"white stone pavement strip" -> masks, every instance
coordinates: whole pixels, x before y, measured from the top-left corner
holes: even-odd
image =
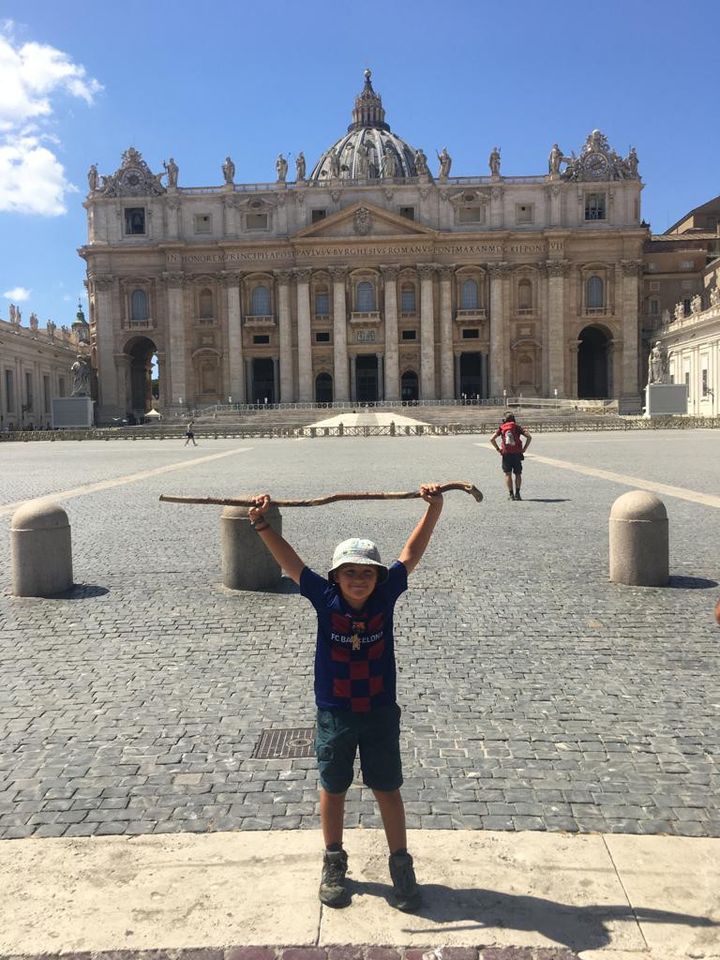
[[[394,413],[387,413],[372,411],[363,411],[359,413],[343,413],[326,419],[320,420],[308,426],[315,427],[337,427],[342,423],[343,427],[368,426],[389,426],[392,422],[397,426],[428,425],[423,421]]]
[[[251,447],[240,447],[231,450],[181,461],[148,470],[138,472],[124,476],[105,480],[51,493],[46,496],[33,498],[37,500],[66,500],[118,487],[123,485],[147,480],[160,475],[203,465],[209,462],[251,451]],[[0,506],[0,517],[7,516],[15,512],[18,507],[32,500],[22,500]]]
[[[627,486],[650,491],[659,495],[664,495],[715,508],[720,508],[720,496],[713,495],[681,487],[648,480],[639,477],[631,476],[571,462],[528,453],[526,459],[553,467],[578,473],[587,476],[607,480]],[[495,453],[488,444],[476,443],[477,446],[489,452]]]
[[[321,841],[319,831],[277,831],[143,837],[6,841],[0,845],[0,885],[3,890],[3,923],[0,927],[1,955],[120,950],[184,949],[285,943],[300,946],[339,944],[473,946],[494,944],[531,948],[567,948],[586,960],[665,960],[720,956],[720,840],[716,839],[466,831],[412,831],[409,838],[425,900],[417,915],[400,914],[387,903],[389,888],[385,842],[381,831],[354,830],[346,833],[352,906],[340,912],[321,907],[317,899]]]

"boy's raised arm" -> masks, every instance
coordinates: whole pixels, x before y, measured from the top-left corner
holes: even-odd
[[[426,512],[409,537],[398,559],[405,565],[408,575],[412,572],[422,557],[429,542],[443,507],[443,497],[436,484],[420,484],[420,491],[421,495],[428,505]]]
[[[249,518],[259,536],[276,561],[292,580],[299,585],[301,572],[306,565],[286,540],[276,532],[272,528],[264,516],[273,501],[267,493],[253,498],[255,505],[248,510]]]

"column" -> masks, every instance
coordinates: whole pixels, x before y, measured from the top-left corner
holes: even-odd
[[[228,395],[232,397],[235,403],[244,403],[246,397],[244,367],[242,325],[240,298],[240,276],[235,274],[228,274],[224,277],[227,295],[227,310],[229,369]]]
[[[181,202],[178,196],[166,196],[165,201],[167,225],[166,226],[168,239],[175,240],[180,237],[180,214]]]
[[[382,352],[377,354],[376,353],[378,377],[378,400],[385,400],[384,387],[384,360]]]
[[[120,408],[117,387],[116,369],[114,359],[114,349],[112,295],[114,280],[112,276],[90,278],[95,292],[95,333],[97,353],[97,366],[99,390],[99,405],[98,418],[100,422],[107,421],[114,417],[124,415],[125,410]],[[70,379],[68,391],[69,396],[72,388]]]
[[[289,287],[291,275],[291,271],[275,271],[275,275],[278,286],[279,357],[279,396],[277,392],[275,402],[288,403],[294,402],[292,342]]]
[[[503,396],[503,391],[506,387],[504,372],[506,360],[505,339],[506,318],[504,314],[504,299],[503,295],[504,279],[507,269],[507,265],[502,263],[488,265],[491,280],[490,303],[490,396],[497,398]]]
[[[622,318],[623,344],[622,379],[617,395],[635,399],[639,396],[638,371],[638,338],[639,334],[638,313],[638,278],[642,268],[642,261],[627,260],[621,262],[622,270]]]
[[[168,321],[170,356],[170,379],[172,386],[172,403],[179,404],[181,396],[183,404],[188,403],[192,398],[188,397],[188,391],[185,349],[185,320],[183,306],[183,289],[184,275],[180,273],[164,273],[167,289]]]
[[[566,397],[565,344],[565,325],[564,321],[565,309],[565,285],[569,270],[568,261],[547,261],[548,281],[548,338],[546,346],[548,357],[549,395],[553,395],[556,388],[558,397]]]
[[[332,267],[330,271],[333,281],[333,333],[334,373],[334,400],[340,402],[347,401],[349,397],[348,369],[347,332],[346,299],[345,279],[347,271],[345,267]]]
[[[434,323],[433,280],[436,268],[435,264],[419,264],[418,271],[421,280],[420,313],[421,343],[420,397],[421,401],[436,399],[435,378],[435,346]]]
[[[440,270],[440,359],[441,381],[441,399],[448,400],[455,397],[460,381],[457,375],[453,383],[453,337],[452,314],[452,281],[454,274],[454,268],[450,266],[442,266]]]
[[[380,383],[384,383],[384,398],[395,401],[400,399],[399,354],[399,341],[397,295],[397,286],[398,268],[394,266],[381,267],[384,280],[385,363],[385,377]]]
[[[310,283],[312,270],[308,269],[297,269],[295,273],[297,284],[297,295],[298,313],[297,326],[298,348],[298,399],[301,403],[314,402],[312,358]]]
[[[133,402],[131,378],[131,357],[124,353],[118,353],[114,355],[115,375],[118,391],[118,402],[123,416],[129,412],[136,412],[133,408]]]

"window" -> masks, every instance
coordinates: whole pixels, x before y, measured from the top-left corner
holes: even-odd
[[[66,385],[64,377],[59,377],[59,386],[58,391],[60,397],[65,397],[66,393]]]
[[[203,214],[194,216],[194,230],[195,234],[212,234],[212,217],[208,214]]]
[[[476,281],[472,279],[468,279],[462,282],[461,291],[461,310],[477,310],[479,306],[478,286]]]
[[[326,218],[327,214],[326,209],[313,209],[311,212],[311,223],[316,223]]]
[[[458,221],[461,223],[478,223],[482,222],[483,216],[483,209],[479,206],[470,206],[458,208]]]
[[[268,227],[268,213],[248,213],[246,216],[246,228],[249,230],[266,230]]]
[[[34,410],[33,382],[32,373],[26,370],[25,375],[25,390],[26,410]]]
[[[606,195],[603,193],[587,193],[585,196],[585,221],[598,221],[606,219]]]
[[[534,223],[534,204],[516,204],[516,221],[518,224],[527,223]]]
[[[479,328],[463,328],[462,333],[462,339],[479,339]]]
[[[212,291],[207,288],[201,290],[198,299],[198,315],[201,320],[212,321],[214,315],[213,304],[213,298]]]
[[[521,278],[518,284],[518,306],[519,310],[528,312],[532,310],[532,285],[530,280],[526,278]]]
[[[315,339],[317,343],[330,343],[330,331],[317,331],[315,335]]]
[[[404,341],[415,341],[417,338],[417,331],[414,329],[410,329],[408,330],[402,330],[401,335],[401,339]]]
[[[401,291],[401,313],[405,315],[415,315],[416,311],[416,292],[414,284],[410,283],[402,284]]]
[[[587,280],[586,289],[587,309],[592,310],[604,308],[604,284],[602,278],[594,274]]]
[[[415,220],[415,208],[411,206],[401,206],[399,209],[400,216],[405,218],[409,220]]]
[[[148,317],[148,310],[147,297],[146,292],[140,289],[135,289],[131,295],[131,322],[136,323],[143,323],[147,321]]]
[[[14,374],[12,370],[6,369],[5,372],[5,385],[6,405],[8,413],[15,413],[15,407]]]
[[[259,285],[252,290],[250,312],[250,316],[269,316],[271,313],[271,302],[269,289],[263,285]]]
[[[325,288],[318,288],[315,293],[315,316],[329,316],[330,311],[329,304],[329,291]]]
[[[267,334],[257,334],[253,336],[253,344],[258,345],[270,344],[270,336]]]
[[[145,212],[144,208],[125,208],[125,231],[126,235],[145,235]]]
[[[362,313],[375,311],[375,291],[372,283],[368,281],[362,281],[357,284],[356,291],[356,311]]]

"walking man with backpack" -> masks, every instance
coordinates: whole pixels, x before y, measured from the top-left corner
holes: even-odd
[[[522,464],[524,453],[529,446],[532,438],[529,432],[517,423],[514,414],[506,413],[501,424],[489,440],[492,445],[502,457],[502,467],[510,500],[520,501],[522,498],[520,492],[522,476]],[[515,477],[515,489],[513,493],[513,473]],[[500,446],[496,441],[500,437]]]

